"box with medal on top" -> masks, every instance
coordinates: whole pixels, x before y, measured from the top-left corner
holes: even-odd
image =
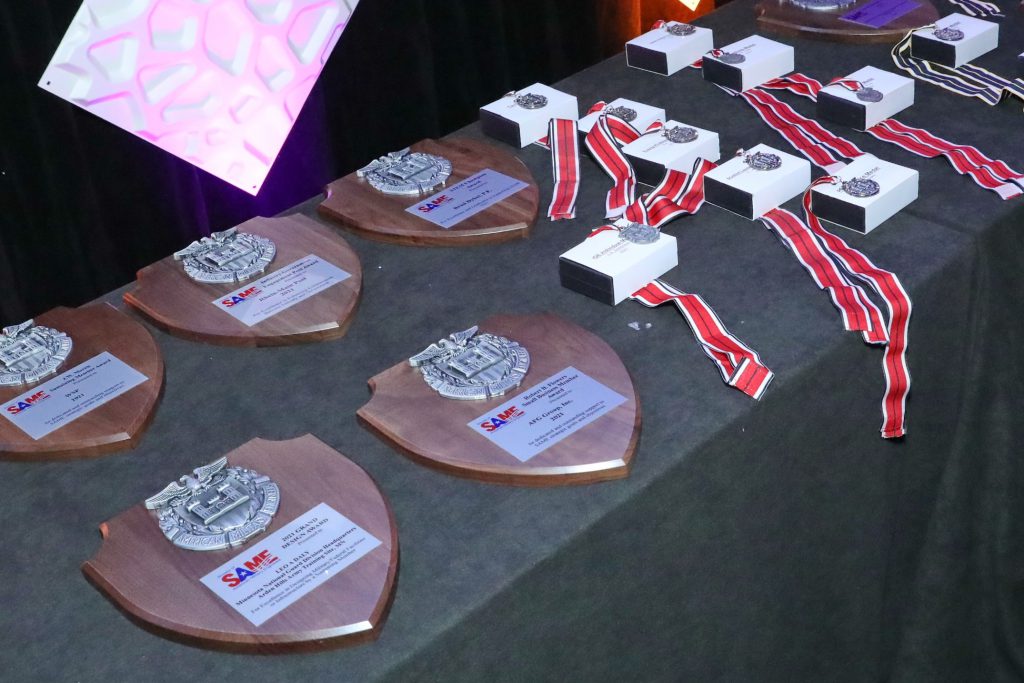
[[[687,67],[713,48],[713,32],[708,29],[681,22],[669,21],[627,42],[625,48],[627,66],[669,76]]]
[[[258,653],[309,651],[367,642],[378,637],[392,600],[398,568],[398,538],[392,511],[376,484],[361,467],[309,434],[285,442],[255,439],[161,487],[155,483],[152,496],[101,525],[102,546],[81,568],[86,578],[140,626],[171,639],[218,650]]]
[[[711,51],[702,58],[702,75],[705,80],[737,92],[742,92],[793,71],[794,67],[794,51],[791,46],[756,35],[752,36]]]
[[[330,183],[318,208],[319,213],[336,221],[344,228],[368,239],[410,246],[463,246],[503,242],[526,237],[536,221],[539,203],[539,189],[529,170],[515,155],[489,144],[467,138],[447,138],[439,140],[424,139],[408,148],[383,155],[356,171]]]
[[[623,146],[622,151],[633,167],[638,181],[644,184],[654,186],[660,182],[668,170],[676,170],[689,173],[697,159],[704,159],[716,163],[720,158],[719,136],[716,132],[703,129],[673,120],[668,120],[660,129],[647,132],[635,140]]]
[[[882,160],[872,155],[866,154],[856,158],[841,170],[833,174],[833,182],[814,185],[811,192],[811,209],[818,218],[865,235],[904,208],[918,197],[919,173],[915,170]]]
[[[882,70],[872,66],[866,66],[822,88],[818,95],[817,113],[822,118],[863,131],[874,126],[913,105],[915,92],[913,79]]]
[[[536,83],[522,90],[509,92],[497,100],[481,107],[479,111],[481,127],[484,134],[518,148],[522,148],[539,140],[548,134],[548,124],[551,119],[577,120],[579,115],[578,102],[576,97],[540,83]]]
[[[469,328],[442,336],[438,341],[425,340],[421,351],[368,380],[373,397],[357,413],[361,423],[402,453],[421,464],[457,476],[502,484],[542,486],[598,482],[627,476],[634,456],[640,432],[640,407],[633,383],[617,354],[600,338],[572,323],[550,314],[495,316]]]
[[[959,67],[998,47],[999,37],[999,27],[997,23],[980,19],[959,13],[954,13],[943,17],[935,22],[934,26],[916,31],[911,35],[911,56],[920,59],[944,65],[952,68]]]
[[[598,121],[601,115],[614,115],[626,122],[641,133],[657,121],[664,121],[666,116],[665,109],[620,97],[613,100],[600,110],[591,112],[580,120],[578,125],[579,143],[582,149],[586,149],[585,144],[586,136]]]
[[[756,219],[785,202],[801,194],[811,182],[811,169],[808,161],[760,143],[749,151],[740,150],[736,156],[708,172],[704,178],[705,201],[752,220]]]
[[[91,456],[135,447],[152,419],[163,387],[164,369],[159,346],[142,324],[107,304],[94,304],[75,309],[57,308],[21,324],[5,327],[0,333],[0,433],[0,458],[21,460],[60,459]]]
[[[355,314],[361,294],[362,278],[359,258],[344,239],[314,220],[299,214],[275,218],[255,218],[230,229],[202,238],[172,255],[140,270],[134,287],[124,295],[125,302],[163,330],[186,339],[233,346],[275,346],[333,339],[344,335]]]

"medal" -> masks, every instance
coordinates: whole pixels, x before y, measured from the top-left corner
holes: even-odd
[[[940,40],[951,42],[955,42],[964,38],[964,32],[955,28],[938,28],[934,30],[933,35]]]
[[[630,222],[623,227],[619,228],[619,235],[622,239],[635,244],[651,244],[657,241],[660,236],[660,230],[652,226],[634,222]]]
[[[234,228],[224,231],[214,233],[195,242],[174,254],[174,259],[181,261],[185,272],[192,280],[205,283],[230,283],[241,282],[264,272],[272,261],[276,253],[276,247],[273,241],[267,238],[238,231]]]
[[[167,539],[180,548],[198,551],[214,551],[240,545],[267,529],[280,504],[280,492],[278,486],[266,476],[242,467],[228,467],[226,456],[212,463],[195,469],[191,475],[185,475],[145,501],[145,508],[156,511],[158,524]]]
[[[674,143],[687,143],[695,141],[698,136],[697,130],[691,127],[681,126],[676,126],[671,128],[662,128],[662,135],[670,141]]]
[[[637,118],[637,112],[629,107],[618,105],[620,106],[610,107],[604,110],[604,113],[608,115],[612,115],[622,119],[628,123],[631,122]]]
[[[781,157],[775,154],[763,152],[757,152],[753,154],[748,154],[743,157],[744,162],[750,167],[755,170],[762,171],[769,171],[777,169],[781,166],[782,162]]]
[[[420,370],[426,383],[442,397],[461,400],[479,400],[501,395],[520,385],[530,366],[530,356],[527,350],[515,342],[502,337],[486,333],[477,334],[479,328],[475,326],[464,331],[451,334],[448,338],[432,344],[423,351],[409,359],[410,366]]]
[[[855,4],[857,0],[788,0],[793,4],[804,9],[819,11],[832,11],[841,9]]]
[[[745,62],[745,58],[744,54],[727,52],[722,51],[721,54],[717,55],[717,59],[723,63],[733,65],[739,64]]]
[[[665,25],[665,30],[669,33],[676,36],[685,36],[692,35],[696,30],[695,26],[685,23],[673,23]]]
[[[868,87],[863,87],[856,91],[855,95],[857,99],[864,102],[873,103],[880,102],[884,96],[881,91]]]
[[[865,178],[856,178],[846,181],[841,181],[841,189],[846,193],[852,196],[861,198],[870,197],[876,195],[880,192],[880,186],[878,182]]]
[[[451,175],[452,165],[450,161],[441,156],[420,152],[412,152],[407,148],[379,158],[357,171],[357,177],[365,179],[372,187],[385,194],[394,195],[416,195],[425,194],[443,185]]]
[[[18,325],[6,327],[0,333],[0,386],[14,386],[32,383],[56,372],[69,356],[72,348],[72,340],[67,334],[51,328],[34,325],[34,321],[30,320]]]
[[[532,110],[543,108],[547,105],[548,101],[547,97],[539,94],[528,93],[517,95],[514,91],[507,94],[506,96],[514,98],[515,104],[525,109]]]

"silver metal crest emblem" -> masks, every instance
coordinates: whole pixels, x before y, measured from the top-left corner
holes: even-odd
[[[683,126],[675,126],[670,128],[666,127],[662,129],[662,135],[670,141],[674,143],[689,143],[695,141],[698,136],[697,130],[691,127]]]
[[[948,28],[938,28],[934,30],[933,35],[937,38],[944,41],[952,42],[961,41],[964,37],[964,32],[958,29],[946,27]]]
[[[464,331],[451,334],[448,338],[432,344],[423,351],[409,359],[410,366],[420,369],[426,383],[443,397],[461,400],[479,400],[501,395],[520,385],[530,366],[530,356],[527,350],[516,342],[488,333],[477,334],[478,327],[474,326]]]
[[[726,64],[735,65],[745,62],[745,55],[739,53],[735,53],[722,51],[717,57],[718,60]]]
[[[868,87],[863,87],[856,91],[855,95],[858,100],[870,103],[876,103],[881,101],[884,97],[883,93],[876,89]]]
[[[243,281],[263,273],[273,260],[276,254],[276,244],[271,240],[264,237],[237,231],[236,227],[225,231],[212,233],[209,237],[205,237],[174,254],[174,259],[182,262],[185,273],[193,280],[205,283],[233,283]]]
[[[804,9],[819,11],[832,11],[841,9],[855,4],[858,0],[790,0],[791,3]]]
[[[64,333],[49,327],[35,326],[33,319],[17,325],[5,327],[0,334],[0,386],[10,386],[30,384],[56,372],[69,356],[73,345],[70,337]]]
[[[452,165],[449,160],[441,156],[420,152],[412,152],[408,147],[381,157],[357,171],[357,177],[365,179],[372,187],[385,194],[394,195],[416,195],[425,194],[445,184],[452,172]]]
[[[685,23],[673,23],[665,25],[665,30],[669,33],[676,36],[683,36],[692,35],[696,30],[695,26]]]
[[[506,96],[514,98],[515,104],[525,109],[532,110],[543,108],[548,104],[548,100],[546,96],[538,94],[530,93],[518,94],[514,91],[507,93]]]
[[[619,104],[618,106],[610,107],[604,110],[604,113],[608,115],[612,115],[622,119],[628,123],[631,122],[637,118],[637,112],[633,109]]]
[[[760,171],[769,171],[777,169],[782,165],[781,157],[775,154],[763,152],[757,152],[753,154],[748,154],[743,157],[745,163],[753,169]]]
[[[194,551],[213,551],[240,545],[267,529],[280,504],[280,488],[267,477],[252,470],[240,467],[228,467],[226,456],[212,463],[195,469],[192,475],[185,475],[145,501],[145,508],[156,511],[160,529],[175,546]]]
[[[880,192],[880,186],[878,182],[865,178],[855,178],[850,180],[841,182],[841,187],[844,192],[852,196],[861,198],[870,197],[876,195]]]
[[[660,230],[652,226],[635,222],[630,222],[619,229],[619,236],[626,241],[637,244],[651,244],[657,241],[660,237]]]

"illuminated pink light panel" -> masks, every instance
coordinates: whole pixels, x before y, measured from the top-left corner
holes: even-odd
[[[321,71],[359,0],[84,0],[39,83],[41,87],[252,194],[257,194]]]

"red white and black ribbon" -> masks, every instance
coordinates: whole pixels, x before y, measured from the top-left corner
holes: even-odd
[[[704,175],[716,166],[713,162],[698,158],[695,162],[689,174],[676,170],[668,170],[660,183],[650,192],[643,195],[625,209],[624,215],[627,220],[656,227],[660,227],[680,216],[694,214],[704,204]]]
[[[575,219],[575,207],[579,189],[580,177],[580,163],[578,145],[578,129],[576,120],[562,119],[552,119],[549,123],[548,139],[551,149],[553,186],[553,195],[548,211],[550,221]]]
[[[606,217],[616,218],[622,215],[627,207],[635,201],[637,180],[633,167],[623,153],[621,147],[637,139],[641,135],[636,129],[623,119],[614,115],[600,114],[585,139],[585,143],[600,167],[611,177],[613,184],[606,197]]]

